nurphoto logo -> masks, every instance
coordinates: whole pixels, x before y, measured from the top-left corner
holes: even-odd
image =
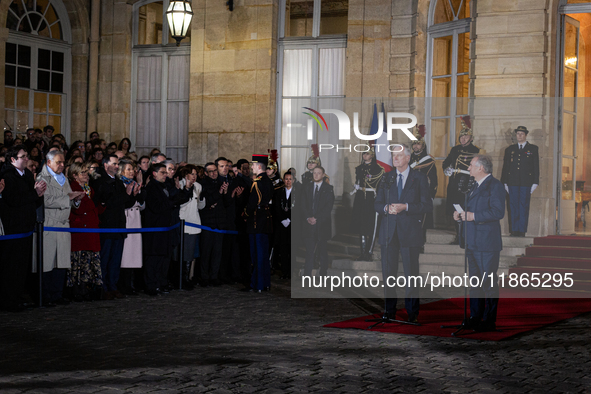
[[[389,142],[393,139],[393,130],[400,130],[411,140],[417,140],[409,129],[413,128],[417,123],[417,119],[413,114],[401,112],[388,112],[384,118],[384,112],[379,112],[377,118],[378,120],[377,131],[371,134],[362,134],[359,129],[359,119],[358,112],[354,112],[353,117],[353,131],[356,137],[363,141],[378,141],[385,132]],[[318,111],[308,107],[302,107],[311,112],[302,112],[310,117],[307,122],[307,136],[308,140],[314,140],[313,129],[313,123],[315,120],[321,130],[325,129],[328,133],[328,125],[325,118],[322,114],[333,114],[337,117],[339,140],[347,141],[351,139],[351,124],[349,116],[344,111],[333,109],[322,109]],[[332,144],[319,144],[320,151],[329,149],[344,150],[360,152],[368,152],[371,148],[369,144],[358,144],[354,146],[342,147],[336,146]],[[401,145],[397,144],[388,145],[387,144],[371,143],[378,152],[381,147],[385,147],[391,152],[398,151],[394,148]],[[394,119],[410,119],[410,123],[394,123]],[[386,122],[386,128],[383,127]]]

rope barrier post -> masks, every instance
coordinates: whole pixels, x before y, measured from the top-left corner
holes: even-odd
[[[184,238],[185,224],[185,220],[181,218],[180,225],[180,237],[181,235],[180,241],[179,262],[179,290],[182,290],[183,271],[184,261]],[[188,277],[188,272],[187,275]]]
[[[36,241],[37,239],[37,270],[39,277],[39,308],[43,308],[43,246],[43,240],[44,226],[43,222],[37,222],[36,228],[37,234]]]

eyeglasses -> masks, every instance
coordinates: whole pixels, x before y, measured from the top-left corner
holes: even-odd
[[[86,174],[90,171],[86,170],[84,171],[79,172],[82,174]]]
[[[165,170],[163,171],[158,171],[157,173],[165,175],[167,174],[167,171]]]
[[[28,154],[24,154],[26,155],[17,156],[17,159],[28,159],[29,157],[29,155]]]

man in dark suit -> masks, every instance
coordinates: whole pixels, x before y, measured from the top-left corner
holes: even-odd
[[[281,188],[274,193],[273,200],[273,217],[274,223],[277,223],[275,230],[276,242],[274,252],[278,258],[274,261],[280,261],[282,278],[287,279],[291,279],[291,217],[293,186],[293,178],[291,172],[287,171],[284,175],[283,179],[285,187]]]
[[[395,319],[397,299],[395,288],[388,286],[386,282],[389,277],[396,277],[398,272],[398,255],[402,255],[404,274],[406,278],[405,305],[408,315],[408,321],[416,324],[419,312],[419,289],[410,283],[409,276],[419,276],[419,251],[424,244],[422,224],[425,214],[432,212],[433,208],[428,179],[426,175],[409,167],[411,153],[409,147],[401,144],[392,154],[395,170],[388,173],[379,187],[374,206],[377,213],[386,217],[381,221],[380,232],[380,238],[383,279],[385,283],[385,309],[384,318]]]
[[[320,275],[325,275],[328,268],[328,262],[327,241],[332,238],[332,230],[331,215],[335,197],[334,196],[333,186],[324,181],[325,171],[323,167],[319,166],[312,170],[312,182],[305,183],[302,197],[303,211],[305,220],[304,225],[303,232],[305,240],[306,252],[304,275],[311,275],[314,264],[315,250],[320,260]]]
[[[252,181],[250,177],[250,163],[245,159],[239,159],[236,164],[238,171],[237,175],[233,180],[230,187],[231,191],[238,190],[242,192],[235,194],[235,217],[234,217],[236,229],[238,233],[236,237],[239,251],[240,263],[237,281],[241,282],[245,287],[245,291],[250,289],[250,266],[251,262],[249,240],[246,223],[242,216],[245,209],[248,203]]]
[[[6,155],[6,162],[0,173],[1,182],[3,187],[0,187],[0,215],[6,235],[27,233],[34,230],[37,208],[43,206],[43,196],[48,185],[44,182],[35,182],[34,176],[27,168],[29,157],[24,145],[12,146]],[[0,309],[15,312],[19,312],[25,309],[25,285],[27,273],[32,263],[33,235],[22,238],[0,241]]]
[[[121,180],[116,177],[119,167],[119,158],[112,153],[103,157],[103,167],[96,171],[100,176],[90,184],[95,192],[93,200],[96,206],[105,208],[103,213],[99,214],[100,228],[126,228],[126,222],[125,209],[133,207],[140,188],[132,183],[126,186]],[[124,241],[127,235],[123,233],[101,233],[101,266],[103,285],[103,293],[102,298],[108,300],[126,297],[117,289],[117,283],[119,279],[121,262],[123,251]]]
[[[539,184],[539,160],[538,147],[527,142],[527,136],[529,132],[525,126],[519,126],[514,131],[517,139],[517,143],[508,147],[505,151],[501,181],[505,186],[506,191],[509,195],[509,199],[511,218],[511,235],[524,237],[527,231],[529,214],[530,200],[531,195]]]
[[[202,195],[206,202],[205,208],[200,211],[201,220],[203,225],[210,227],[214,229],[227,230],[228,226],[227,208],[230,202],[229,194],[227,194],[228,186],[228,182],[221,182],[218,176],[218,167],[213,163],[210,162],[205,165],[205,170],[207,175],[202,181]],[[223,244],[224,234],[222,233],[207,231],[202,231],[200,238],[201,270],[201,278],[199,283],[203,288],[209,285],[218,286],[222,283],[218,277],[223,255]]]
[[[481,280],[485,278],[484,284],[470,288],[470,320],[465,323],[467,328],[471,328],[479,331],[494,331],[496,327],[496,322],[498,299],[499,294],[497,273],[502,245],[500,220],[504,217],[505,207],[505,192],[502,183],[492,176],[493,165],[491,157],[487,155],[476,155],[472,160],[469,168],[470,174],[476,182],[468,196],[466,210],[460,214],[456,211],[454,215],[454,219],[466,225],[466,245],[470,278],[477,277]],[[488,275],[493,274],[492,280]],[[461,236],[464,232],[462,227]],[[464,244],[462,239],[460,245]]]

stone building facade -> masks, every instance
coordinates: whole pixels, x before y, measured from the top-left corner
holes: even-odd
[[[581,209],[591,188],[591,164],[581,152],[589,143],[587,104],[585,61],[591,3],[574,0],[316,0],[301,2],[287,0],[236,0],[231,12],[224,1],[194,0],[190,36],[177,47],[168,41],[164,12],[169,1],[75,0],[0,0],[0,56],[0,85],[3,124],[18,132],[56,120],[68,141],[83,140],[95,129],[107,141],[130,137],[139,150],[158,146],[177,159],[202,164],[219,156],[236,158],[279,148],[283,170],[293,165],[301,168],[309,143],[286,139],[285,109],[293,95],[287,94],[287,66],[298,49],[311,50],[312,91],[301,94],[320,106],[325,89],[327,100],[363,100],[362,120],[371,118],[371,103],[385,103],[386,109],[409,110],[428,126],[428,150],[440,163],[456,141],[460,115],[472,116],[476,144],[494,157],[494,176],[500,176],[504,148],[512,142],[512,130],[522,124],[530,129],[529,141],[540,146],[541,184],[532,197],[530,235],[584,232]],[[337,157],[327,156],[338,193],[345,197],[352,186],[353,170],[361,154],[347,151]],[[41,65],[41,57],[56,52],[64,54],[63,66]],[[29,64],[19,58],[22,45],[33,48]],[[341,72],[342,79],[325,88],[321,80]],[[556,98],[564,96],[579,97],[577,107]],[[55,77],[60,84],[39,87],[42,82]],[[445,199],[445,181],[436,197]],[[29,71],[29,84],[18,79]],[[572,41],[576,47],[573,68]]]

